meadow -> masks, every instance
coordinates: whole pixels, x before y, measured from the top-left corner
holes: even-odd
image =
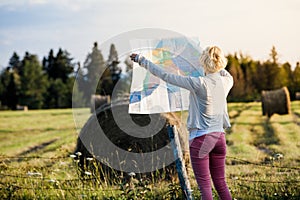
[[[158,183],[152,180],[135,180],[129,184],[121,180],[112,184],[105,181],[101,181],[97,175],[90,173],[88,168],[82,175],[75,159],[74,151],[78,134],[75,127],[71,109],[56,109],[52,110],[31,110],[27,112],[17,111],[0,111],[0,199],[121,199],[183,199],[178,180],[163,180]],[[300,101],[293,101],[291,107],[293,112],[288,115],[273,115],[270,119],[262,115],[260,102],[242,103],[229,103],[228,107],[232,125],[226,136],[228,146],[226,175],[227,181],[234,199],[300,199],[300,118]],[[200,199],[200,194],[190,168],[188,169],[195,199]],[[182,119],[185,120],[186,113],[183,113]]]

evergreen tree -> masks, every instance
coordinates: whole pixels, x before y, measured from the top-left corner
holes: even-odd
[[[49,78],[53,78],[56,77],[55,72],[55,58],[54,53],[52,48],[49,53],[47,58],[45,57],[44,57],[42,62],[43,66],[43,70],[46,71],[47,74]]]
[[[20,76],[22,73],[22,64],[20,60],[20,58],[16,52],[15,51],[9,61],[9,67],[16,71]]]
[[[300,64],[298,61],[296,65],[296,66],[293,72],[293,94],[294,96],[296,92],[300,92]]]
[[[7,89],[6,99],[7,97],[7,106],[12,109],[16,109],[18,102],[19,98],[20,84],[20,78],[18,74],[13,70],[10,74],[10,81],[8,85],[6,91]]]
[[[38,109],[42,108],[44,99],[44,97],[48,84],[46,76],[43,73],[41,64],[40,64],[36,55],[28,54],[30,53],[26,52],[22,62],[23,73],[21,77],[21,82],[20,103],[23,105],[28,105],[29,108]]]
[[[68,105],[68,101],[67,97],[68,89],[65,83],[63,83],[62,79],[50,79],[49,86],[47,90],[47,97],[45,103],[46,101],[46,108],[63,108],[70,107],[70,105]]]
[[[228,65],[227,63],[228,69],[228,70],[233,77],[234,83],[233,87],[230,92],[229,97],[228,96],[229,101],[234,101],[243,99],[245,95],[245,81],[243,71],[240,66],[240,64],[237,55],[234,56],[230,55],[227,57],[228,61]]]
[[[114,86],[117,83],[120,78],[120,75],[122,71],[120,67],[117,65],[120,63],[118,58],[118,54],[114,44],[111,44],[110,49],[110,51],[108,59],[107,64],[109,68],[111,73],[111,78]]]
[[[76,81],[74,81],[72,103],[73,101],[73,103],[72,107],[76,108],[80,107],[84,107],[88,105],[87,102],[88,99],[84,97],[84,94],[85,88],[88,88],[88,85],[86,79],[85,81],[85,76],[81,66],[79,61],[78,63],[78,67],[76,73]]]
[[[70,54],[66,51],[64,51],[60,48],[56,56],[55,57],[52,48],[50,51],[48,57],[43,59],[43,69],[47,72],[49,80],[49,84],[47,96],[45,103],[46,108],[63,108],[72,106],[72,88],[70,85],[71,82],[74,82],[74,80],[71,76],[74,70],[74,65],[72,62],[73,58],[70,58]]]
[[[16,109],[16,107],[18,103],[19,94],[20,90],[20,78],[16,71],[14,71],[11,67],[7,67],[1,74],[0,79],[0,96],[1,106],[4,105],[11,109]]]
[[[269,54],[271,58],[271,62],[274,64],[277,64],[278,62],[278,54],[276,49],[275,46],[272,46],[272,48],[270,54]]]
[[[114,44],[112,44],[111,43],[109,56],[107,62],[107,67],[104,72],[101,78],[100,79],[100,90],[97,90],[97,92],[103,95],[112,95],[114,88],[118,81],[119,81],[122,70],[121,69],[118,65],[120,63],[118,58],[118,54],[117,52]]]
[[[270,56],[271,58],[263,63],[256,66],[257,70],[257,79],[255,85],[259,93],[263,90],[271,90],[280,88],[282,86],[280,76],[280,70],[278,62],[278,55],[274,46],[271,50]]]
[[[283,64],[280,68],[279,72],[279,76],[280,80],[279,80],[281,84],[281,87],[285,86],[289,88],[291,87],[293,77],[292,74],[293,73],[291,67],[291,65],[287,62]]]
[[[7,67],[6,69],[2,71],[0,78],[0,85],[1,89],[0,87],[0,97],[1,105],[3,106],[5,105],[6,107],[8,103],[7,96],[8,92],[7,90],[9,83],[10,85],[11,80],[11,76],[10,67]]]
[[[262,90],[266,90],[268,82],[267,73],[268,73],[267,71],[268,69],[263,66],[265,65],[261,64],[263,63],[257,62],[256,66],[256,70],[257,72],[255,77],[254,78],[255,81],[254,82],[255,87],[260,94]]]
[[[72,58],[70,58],[70,54],[66,51],[64,51],[60,48],[55,58],[54,55],[52,48],[50,51],[48,57],[43,59],[43,68],[47,73],[49,77],[50,78],[55,79],[53,80],[60,78],[65,84],[71,73],[73,73],[74,69],[74,65],[72,63]]]
[[[87,71],[86,75],[85,76],[85,82],[86,82],[84,90],[83,90],[86,101],[86,102],[90,102],[91,95],[100,90],[98,85],[100,76],[105,69],[105,64],[102,53],[101,52],[98,48],[98,46],[97,42],[95,42],[91,53],[88,54],[86,59],[84,63],[84,67]]]
[[[244,75],[245,86],[244,87],[245,92],[244,96],[244,100],[248,101],[257,99],[258,93],[257,95],[257,91],[255,88],[254,84],[256,73],[256,64],[249,56],[245,56],[240,53],[240,57],[239,62]]]
[[[15,51],[9,61],[9,65],[6,70],[3,71],[1,75],[1,83],[0,100],[2,105],[4,105],[8,106],[8,108],[12,109],[16,109],[17,104],[19,103],[20,84],[20,75],[19,75],[22,71],[22,64],[18,55]]]

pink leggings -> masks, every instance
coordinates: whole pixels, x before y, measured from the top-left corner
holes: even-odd
[[[218,193],[220,199],[225,200],[231,200],[232,198],[226,183],[225,180],[225,166],[226,146],[225,133],[219,132],[214,132],[192,139],[190,142],[190,151],[191,161],[193,169],[203,200],[212,200],[212,189],[210,177],[211,176],[214,186]]]

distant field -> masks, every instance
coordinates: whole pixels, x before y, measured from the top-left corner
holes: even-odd
[[[134,199],[180,199],[181,192],[176,182],[166,181],[159,184],[146,184],[140,183],[139,187],[132,189],[125,185],[110,185],[106,183],[96,183],[81,178],[78,174],[77,166],[75,162],[70,156],[75,148],[77,136],[71,109],[62,109],[58,110],[43,110],[23,112],[19,111],[0,111],[0,199],[130,199],[130,196]],[[229,186],[234,199],[300,199],[300,113],[300,101],[294,101],[292,105],[292,115],[273,115],[270,120],[262,114],[260,103],[232,103],[228,105],[232,126],[227,135],[228,152],[226,173]],[[193,177],[191,174],[191,181],[196,200],[200,195]],[[187,113],[183,113],[183,121]],[[82,112],[88,113],[88,109]],[[124,191],[119,190],[122,186]],[[88,178],[92,175],[86,174]]]

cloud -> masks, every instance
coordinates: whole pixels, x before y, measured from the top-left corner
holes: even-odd
[[[25,10],[29,8],[36,7],[47,6],[49,7],[58,9],[68,11],[78,12],[79,11],[88,9],[102,2],[103,1],[91,0],[84,0],[86,1],[80,0],[3,0],[1,1],[0,2],[0,8],[5,8],[5,9],[10,11],[21,10]]]
[[[32,5],[37,5],[46,4],[47,2],[47,0],[29,0],[29,4]]]
[[[128,1],[122,0],[0,0],[0,50],[2,45],[7,46],[5,50],[11,53],[15,50],[21,51],[26,48],[36,52],[40,55],[44,55],[49,48],[58,48],[60,44],[67,49],[71,54],[75,53],[76,58],[82,60],[94,41],[102,42],[120,33],[136,29],[152,27],[172,30],[190,36],[198,36],[203,45],[218,44],[229,52],[240,51],[249,51],[251,55],[267,55],[273,43],[286,56],[295,57],[295,52],[299,52],[299,19],[300,15],[296,10],[300,8],[299,0],[289,0],[277,2],[270,0],[251,0],[246,1],[232,0],[223,1],[221,0],[205,1],[193,0],[189,1],[177,0],[132,0]],[[37,49],[47,49],[39,53]],[[1,35],[1,31],[10,35]],[[285,49],[291,49],[291,53],[286,51]]]

